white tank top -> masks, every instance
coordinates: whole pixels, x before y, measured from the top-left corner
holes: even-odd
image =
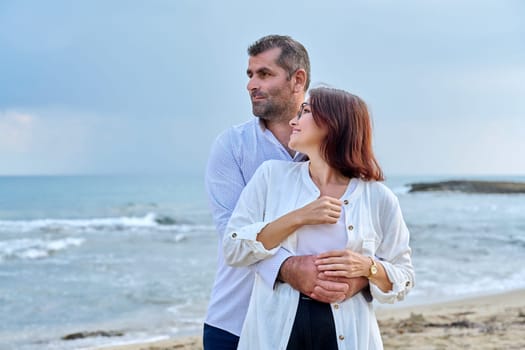
[[[304,255],[317,254],[328,251],[345,249],[347,245],[347,232],[345,222],[345,210],[343,205],[340,218],[336,224],[310,225],[305,225],[296,231],[297,237],[297,255]],[[343,200],[351,194],[355,189],[356,185],[356,181],[350,181],[346,191],[340,199]]]
[[[347,243],[347,234],[345,229],[344,208],[342,214],[336,224],[310,225],[304,226],[297,231],[297,255],[304,255],[317,254],[332,250],[340,250],[345,248]]]

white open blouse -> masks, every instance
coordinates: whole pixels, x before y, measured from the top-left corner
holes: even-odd
[[[276,248],[268,250],[256,239],[258,233],[270,222],[293,210],[304,206],[319,197],[320,192],[309,176],[308,162],[296,163],[271,159],[261,165],[243,191],[228,224],[223,241],[224,256],[227,263],[234,266],[248,266],[273,255],[281,247],[295,255],[298,242],[298,233],[293,233]],[[402,299],[414,284],[414,272],[410,257],[409,234],[396,196],[385,186],[378,182],[352,179],[353,191],[347,191],[342,197],[344,208],[343,213],[347,238],[346,248],[380,260],[393,286],[392,290],[386,293],[371,283],[370,290],[375,300],[382,303],[393,303]],[[277,283],[273,289],[266,284],[256,274],[254,286],[238,349],[286,349],[293,324],[298,303],[299,293],[286,283]],[[365,300],[361,292],[343,302],[331,304],[340,349],[382,349],[382,343],[372,304]]]

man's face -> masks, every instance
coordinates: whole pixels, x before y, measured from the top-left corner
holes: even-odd
[[[287,72],[281,67],[276,62],[281,52],[281,48],[274,48],[250,57],[247,72],[249,80],[247,86],[250,96],[252,104],[252,110],[254,115],[266,120],[290,119],[294,116],[296,107],[293,97],[293,83],[288,78]]]

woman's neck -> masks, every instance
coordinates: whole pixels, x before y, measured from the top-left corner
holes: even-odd
[[[342,196],[345,192],[350,180],[351,179],[343,175],[337,170],[333,168],[319,156],[310,157],[309,172],[310,176],[320,191],[322,195],[326,195],[338,198]]]

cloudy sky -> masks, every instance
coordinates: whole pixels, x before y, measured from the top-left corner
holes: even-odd
[[[374,118],[376,152],[386,174],[525,174],[525,2],[505,0],[356,1],[352,0],[298,1],[267,0],[262,2],[197,0],[107,1],[47,1],[1,0],[0,5],[0,175],[27,174],[170,173],[202,175],[212,140],[224,128],[252,118],[246,86],[247,47],[261,36],[274,33],[290,35],[303,43],[311,53],[313,85],[322,82],[352,91],[368,101]]]

